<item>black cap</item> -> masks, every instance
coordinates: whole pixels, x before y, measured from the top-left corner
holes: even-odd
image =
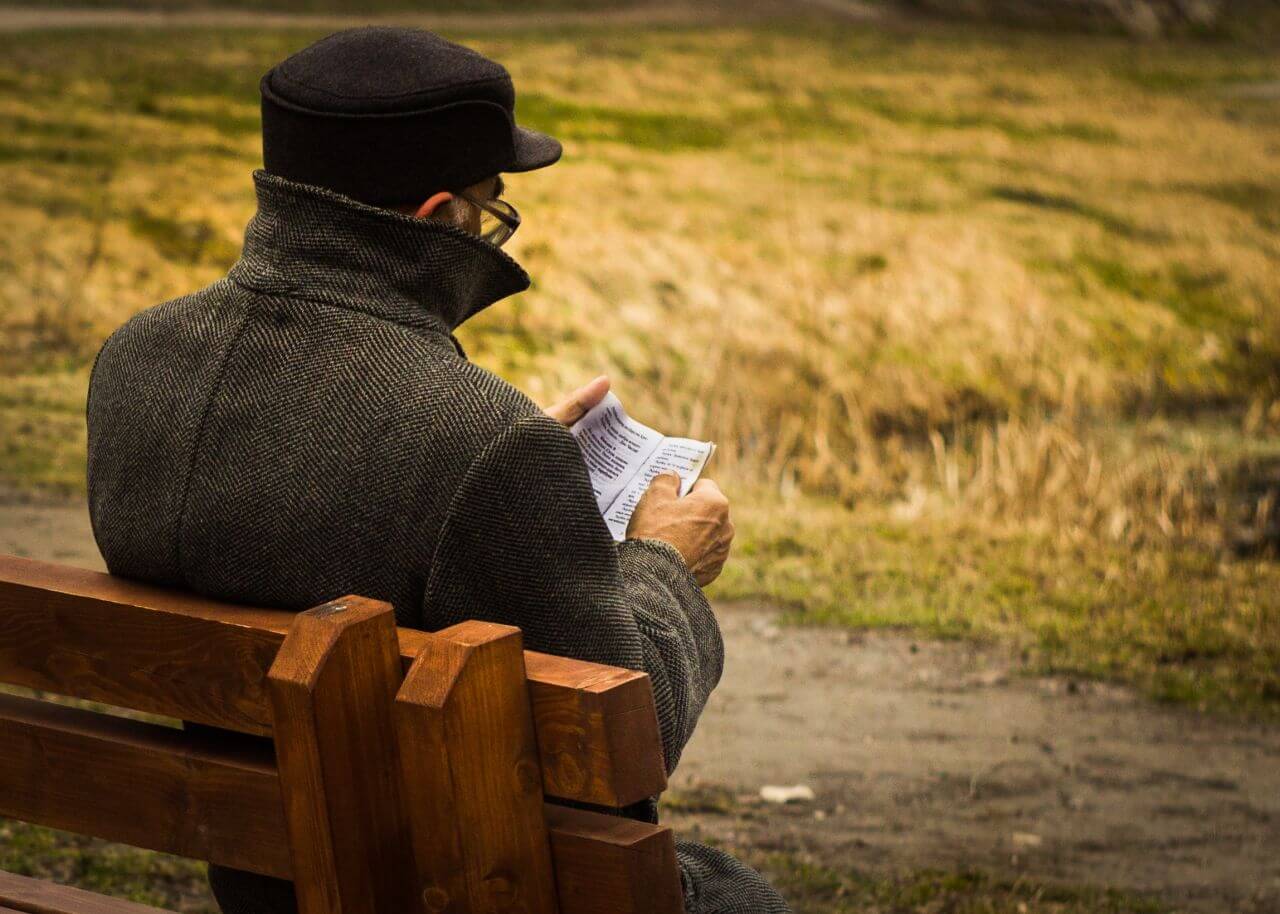
[[[340,31],[296,53],[270,70],[261,80],[264,167],[267,172],[302,183],[328,188],[362,202],[380,206],[415,203],[438,190],[459,190],[498,173],[526,171],[550,165],[559,159],[562,145],[554,138],[514,124],[514,89],[507,69],[477,53],[419,28],[367,27]]]

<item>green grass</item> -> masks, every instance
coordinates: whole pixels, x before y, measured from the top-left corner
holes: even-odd
[[[1029,142],[1064,138],[1099,144],[1113,144],[1120,142],[1120,135],[1116,129],[1081,121],[1033,121],[1016,117],[1002,116],[979,110],[929,109],[905,104],[902,99],[878,90],[867,90],[849,95],[848,100],[854,105],[867,110],[888,121],[929,131],[948,130],[990,130],[1016,141]],[[1011,97],[1007,93],[1002,96],[1007,100]]]
[[[520,122],[563,139],[614,142],[635,148],[666,153],[686,149],[713,149],[725,146],[730,140],[730,130],[726,124],[710,118],[697,118],[669,112],[651,112],[598,105],[576,104],[535,93],[519,96],[517,118]]]
[[[0,870],[76,886],[88,890],[188,914],[215,914],[218,910],[205,882],[205,864],[195,861],[161,854],[10,820],[0,819]]]
[[[1269,558],[1230,560],[1200,548],[1167,546],[1157,550],[1136,550],[1092,538],[1075,545],[1061,543],[1049,532],[1033,532],[1020,525],[999,526],[965,517],[961,511],[910,517],[890,509],[846,510],[808,499],[782,505],[755,498],[738,511],[739,539],[737,554],[712,594],[720,598],[763,599],[791,607],[791,620],[801,624],[909,628],[946,638],[967,638],[1009,645],[1030,673],[1060,673],[1131,682],[1156,699],[1221,710],[1273,714],[1280,709],[1280,618],[1274,596],[1280,589],[1280,567]]]
[[[0,393],[0,482],[19,489],[39,491],[65,497],[81,496],[85,488],[85,463],[86,431],[84,417],[87,371],[78,370],[63,372],[51,371],[5,378]]]
[[[239,248],[224,237],[217,227],[202,221],[183,221],[138,210],[130,216],[128,224],[131,231],[137,236],[150,242],[159,256],[171,261],[196,265],[209,265],[228,270],[239,256]]]

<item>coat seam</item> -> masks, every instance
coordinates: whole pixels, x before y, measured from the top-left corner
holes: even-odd
[[[203,408],[184,476],[175,532],[175,569],[184,586],[189,584],[183,562],[183,539],[191,486],[209,418],[215,400],[223,385],[232,354],[240,341],[249,323],[251,313],[247,308],[221,359],[216,375]]]
[[[94,358],[89,377],[87,390],[84,416],[87,431],[91,421],[91,405],[93,401],[94,385],[94,379],[102,354],[118,331],[118,327],[107,339],[99,349]],[[98,531],[97,512],[93,510],[94,484],[95,476],[89,469],[89,459],[92,451],[87,449],[86,456],[86,497],[89,507],[90,527],[96,543],[99,541]]]
[[[483,469],[484,463],[493,449],[501,442],[520,431],[522,423],[530,417],[520,415],[491,437],[473,458],[460,476],[458,485],[450,496],[431,557],[424,585],[422,600],[418,609],[421,622],[425,622],[427,609],[440,569],[440,553],[452,533],[451,523],[457,514],[456,508],[473,478],[473,473]]]

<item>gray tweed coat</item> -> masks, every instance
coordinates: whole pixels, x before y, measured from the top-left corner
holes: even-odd
[[[226,278],[199,292],[141,312],[107,339],[94,366],[88,401],[88,487],[94,535],[112,573],[240,602],[300,610],[349,592],[390,601],[401,625],[434,630],[471,617],[518,625],[529,648],[646,671],[652,678],[669,770],[673,769],[722,670],[720,631],[705,598],[672,547],[657,541],[613,542],[595,506],[584,463],[570,434],[512,386],[466,360],[451,331],[485,306],[528,287],[528,275],[507,255],[462,230],[359,204],[336,194],[256,172],[258,211],[247,230],[243,253]],[[787,906],[757,874],[718,850],[681,842],[678,849],[690,914],[783,912]],[[209,880],[228,914],[285,914],[294,909],[291,884],[211,866]]]

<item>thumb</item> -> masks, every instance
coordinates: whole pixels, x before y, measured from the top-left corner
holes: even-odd
[[[575,391],[559,402],[548,407],[544,411],[552,418],[567,426],[572,425],[603,400],[609,389],[610,383],[607,376],[601,375]]]
[[[678,497],[681,484],[681,479],[678,474],[673,471],[667,471],[655,476],[650,482],[646,494],[654,493],[660,497],[667,498],[673,498]]]

